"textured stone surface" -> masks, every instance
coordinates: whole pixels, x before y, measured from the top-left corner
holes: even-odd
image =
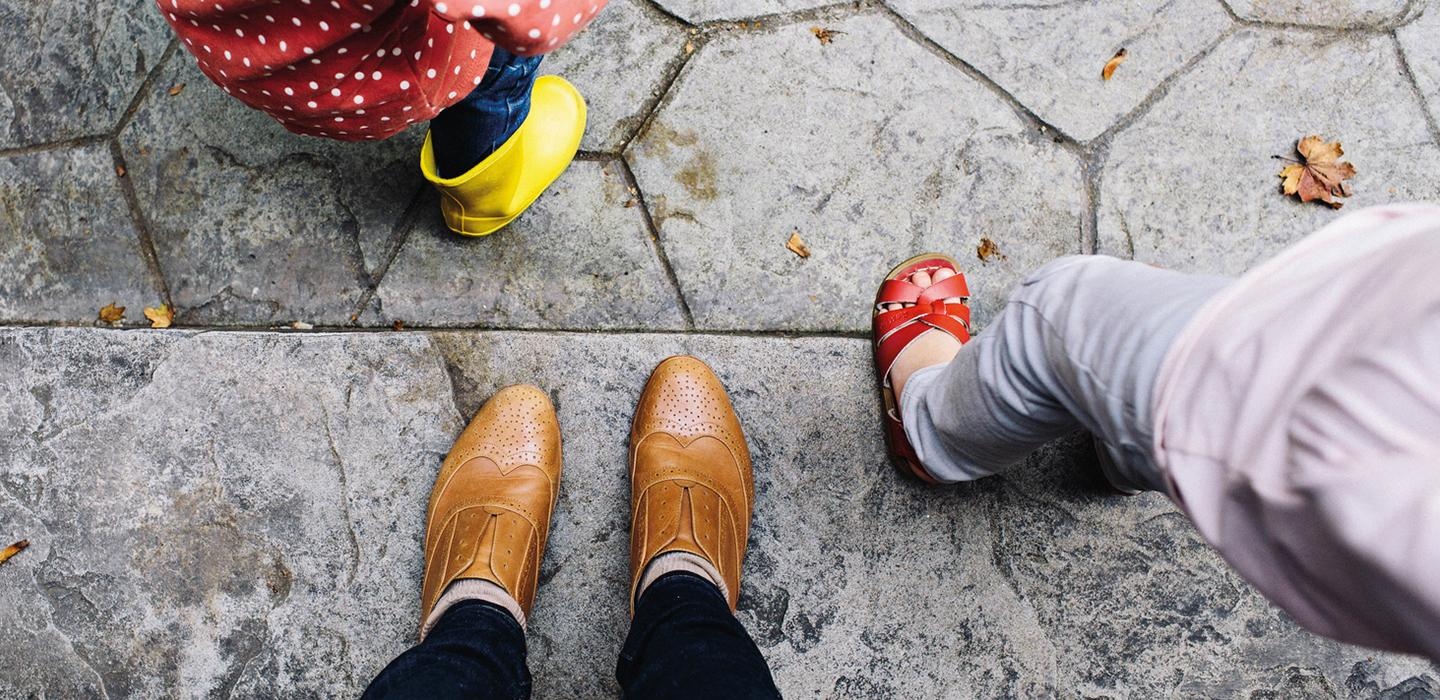
[[[128,307],[130,320],[140,319],[142,306],[159,304],[162,299],[143,258],[139,239],[121,193],[112,155],[104,145],[0,158],[0,263],[0,321],[93,321],[99,309],[112,302]]]
[[[1130,0],[1096,3],[965,0],[895,0],[894,9],[932,39],[992,79],[1047,122],[1082,142],[1096,137],[1137,107],[1158,85],[1220,36],[1232,23],[1221,6],[1213,0]],[[1101,67],[1122,47],[1130,56],[1109,82],[1101,80]]]
[[[756,34],[725,35],[704,46],[685,68],[654,121],[631,147],[631,160],[698,326],[705,328],[814,329],[868,329],[867,309],[883,273],[906,257],[932,249],[955,254],[967,267],[980,323],[984,323],[1022,272],[1057,255],[1079,252],[1084,200],[1078,161],[1043,134],[1030,128],[992,94],[931,53],[909,42],[886,17],[868,15],[826,25],[840,32],[829,46],[818,42],[806,22]],[[982,265],[975,253],[982,236],[994,240],[1006,257]],[[802,260],[785,249],[786,240],[796,229],[814,253]]]
[[[831,5],[841,4],[841,0],[654,0],[656,4],[687,22],[697,23],[719,20],[735,20],[811,9]]]
[[[353,696],[414,634],[424,502],[439,461],[468,414],[505,383],[534,382],[553,393],[564,429],[566,469],[529,639],[537,697],[614,697],[613,662],[625,632],[627,505],[624,441],[635,397],[655,361],[686,351],[708,358],[729,386],[755,456],[757,509],[738,616],[756,637],[787,697],[1383,697],[1438,697],[1440,670],[1419,660],[1346,647],[1305,634],[1233,576],[1164,499],[1103,497],[1091,481],[1095,467],[1077,438],[1060,442],[1007,476],[960,487],[927,488],[901,478],[883,461],[866,342],[859,340],[533,333],[353,334],[154,333],[40,329],[0,331],[0,388],[0,539],[29,537],[35,545],[0,569],[0,697],[77,696]]]
[[[638,0],[612,0],[592,24],[570,42],[547,57],[541,67],[541,73],[562,75],[576,85],[586,99],[589,108],[587,129],[581,144],[584,150],[614,152],[636,130],[684,52],[687,34],[680,24]]]
[[[1416,21],[1397,31],[1397,36],[1417,85],[1428,105],[1430,116],[1440,122],[1440,39],[1440,2],[1433,2]]]
[[[102,3],[38,2],[31,0],[0,0],[0,99],[0,149],[104,133],[113,129],[146,76],[153,70],[171,35],[152,0],[117,0]]]
[[[162,268],[170,286],[181,324],[347,323],[374,271],[388,252],[398,222],[422,184],[417,163],[422,130],[416,129],[381,143],[348,143],[288,134],[275,120],[228,97],[199,73],[191,56],[181,51],[171,60],[121,139],[141,205],[148,218]],[[178,95],[169,95],[172,84],[186,84]]]
[[[1336,37],[1306,32],[1243,30],[1224,42],[1112,145],[1102,181],[1098,236],[1100,251],[1181,269],[1237,274],[1341,215],[1325,206],[1280,196],[1278,174],[1283,164],[1271,156],[1294,156],[1295,141],[1309,133],[1344,142],[1347,159],[1359,169],[1344,211],[1385,202],[1440,199],[1440,172],[1433,165],[1440,156],[1413,90],[1402,77],[1393,40],[1383,36]]]
[[[379,313],[364,320],[386,325],[397,319],[411,326],[454,326],[673,329],[685,327],[679,299],[658,258],[640,207],[632,196],[616,164],[577,161],[518,221],[498,233],[482,238],[460,237],[444,228],[435,196],[424,197],[419,225],[412,231],[377,292]]]
[[[1427,0],[1226,0],[1237,16],[1245,19],[1286,24],[1299,24],[1326,27],[1380,27],[1398,22],[1405,18],[1407,11],[1414,11]]]

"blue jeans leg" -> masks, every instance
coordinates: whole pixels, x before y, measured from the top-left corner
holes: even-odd
[[[445,700],[466,698],[524,699],[530,697],[531,677],[526,662],[526,647],[523,629],[506,610],[487,602],[470,600],[460,602],[446,611],[423,641],[394,660],[374,679],[363,695],[363,700]]]
[[[634,618],[615,672],[627,700],[675,699],[694,700],[743,700],[780,697],[767,664],[751,637],[730,611],[726,600],[711,582],[687,572],[676,572],[664,575],[649,586],[638,601]]]
[[[486,158],[511,137],[528,115],[530,108],[530,94],[542,56],[524,57],[512,54],[497,46],[481,83],[464,99],[439,113],[430,123],[432,143],[437,169],[441,177],[452,178],[462,175]]]

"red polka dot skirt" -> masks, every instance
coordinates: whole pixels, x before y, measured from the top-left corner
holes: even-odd
[[[250,106],[270,114],[292,132],[345,140],[384,139],[419,121],[427,121],[468,94],[482,80],[496,44],[518,55],[542,54],[559,47],[596,16],[607,0],[156,0],[186,48],[197,58],[201,70],[225,91]]]

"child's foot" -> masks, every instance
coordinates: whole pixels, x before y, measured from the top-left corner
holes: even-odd
[[[487,235],[508,225],[533,204],[570,164],[578,150],[586,121],[586,106],[578,91],[569,83],[557,76],[541,76],[532,87],[530,112],[516,132],[493,153],[466,173],[454,178],[443,178],[437,169],[433,140],[428,134],[421,152],[421,169],[425,177],[441,193],[441,209],[448,227],[461,235],[480,236]]]
[[[962,345],[970,339],[970,309],[966,303],[969,293],[965,278],[952,258],[934,253],[914,257],[902,263],[886,275],[877,292],[872,321],[876,364],[883,402],[883,423],[890,454],[905,471],[924,481],[938,483],[924,468],[906,433],[901,415],[901,394],[915,373],[924,368],[940,366],[954,358]]]
[[[891,369],[890,377],[896,398],[901,397],[908,379],[916,372],[925,368],[948,363],[960,351],[961,343],[950,334],[936,330],[931,330],[922,334],[908,345],[900,354]],[[955,276],[957,271],[947,267],[931,271],[918,271],[905,280],[924,289]],[[883,304],[883,311],[912,307],[914,303]],[[960,297],[947,297],[943,302],[959,304],[965,300]]]

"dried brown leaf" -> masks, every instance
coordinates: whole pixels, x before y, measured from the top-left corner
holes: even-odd
[[[397,332],[405,330],[405,324],[403,320],[397,319],[392,322],[392,329]]]
[[[812,34],[816,37],[820,44],[825,45],[831,44],[836,36],[846,32],[815,26],[810,29]]]
[[[174,313],[172,309],[166,304],[162,304],[157,307],[147,307],[143,309],[144,316],[151,321],[151,328],[161,329],[168,328],[172,325]]]
[[[103,322],[112,324],[120,321],[124,318],[126,307],[122,306],[118,306],[113,302],[98,310],[98,319]]]
[[[185,83],[178,83],[170,87],[168,91],[168,95],[173,97],[178,95],[185,89],[186,85]]]
[[[21,540],[12,544],[0,551],[0,564],[2,564],[31,545],[28,540]]]
[[[983,237],[977,247],[977,256],[983,262],[988,262],[994,259],[1005,260],[1009,259],[1001,251],[997,244],[992,240],[987,237]]]
[[[126,176],[127,171],[124,165],[115,165],[115,171],[118,177],[122,178]]]
[[[1121,47],[1114,55],[1104,66],[1102,70],[1102,79],[1109,82],[1119,65],[1125,61],[1128,56],[1127,50]]]
[[[1351,185],[1345,181],[1355,176],[1357,171],[1353,164],[1337,160],[1345,153],[1340,142],[1326,142],[1321,136],[1311,135],[1299,140],[1296,147],[1301,159],[1286,166],[1279,175],[1283,179],[1282,194],[1298,196],[1302,202],[1321,201],[1336,209],[1343,207],[1343,202],[1336,201],[1333,197],[1349,197],[1353,192]]]
[[[811,256],[811,251],[809,247],[800,236],[797,230],[792,233],[786,244],[786,248],[791,252],[803,259]]]

